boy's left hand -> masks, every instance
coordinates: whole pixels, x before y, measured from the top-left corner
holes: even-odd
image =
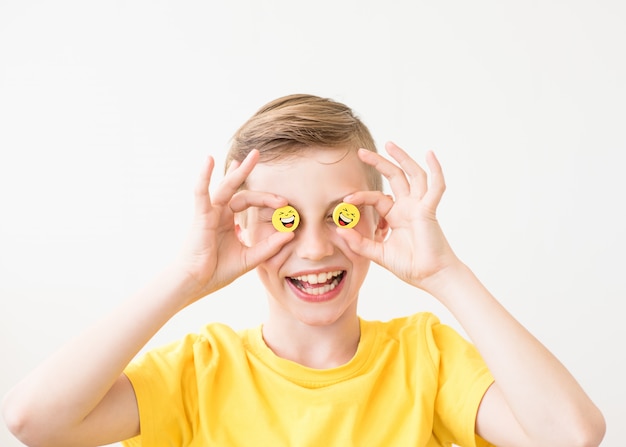
[[[431,175],[430,184],[426,172],[406,152],[390,141],[385,147],[390,156],[398,162],[398,166],[377,153],[362,149],[357,153],[363,162],[376,168],[389,182],[394,197],[387,195],[380,191],[360,191],[345,198],[348,203],[373,206],[380,216],[386,220],[392,231],[385,240],[380,242],[364,237],[354,230],[338,230],[353,251],[372,260],[387,269],[406,282],[430,292],[428,282],[448,267],[460,262],[449,245],[436,218],[436,209],[445,190],[445,183],[441,167],[433,152],[428,152],[426,159]]]

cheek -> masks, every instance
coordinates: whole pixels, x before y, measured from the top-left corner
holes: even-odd
[[[282,269],[289,256],[288,255],[284,247],[276,254],[258,265],[255,270],[262,283],[267,287],[273,287],[282,283]]]

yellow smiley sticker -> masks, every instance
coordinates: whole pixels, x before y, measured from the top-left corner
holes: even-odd
[[[348,203],[343,202],[336,206],[333,212],[333,220],[338,227],[345,228],[352,228],[357,225],[360,218],[360,212],[356,206]]]
[[[275,210],[272,216],[272,223],[275,229],[280,232],[291,232],[295,230],[299,225],[300,219],[298,212],[291,206],[287,205],[287,206],[282,207]]]

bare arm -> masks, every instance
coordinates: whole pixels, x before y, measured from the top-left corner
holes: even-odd
[[[434,295],[444,303],[461,324],[481,354],[496,380],[484,397],[478,412],[476,424],[477,433],[496,445],[517,446],[595,446],[600,444],[605,428],[603,416],[567,369],[493,297],[466,266],[458,264],[431,283]]]
[[[133,357],[158,330],[177,310],[174,304],[185,292],[178,284],[174,274],[167,272],[138,294],[125,302],[56,352],[13,389],[5,398],[4,415],[10,429],[25,445],[76,446],[101,445],[132,437],[139,432],[139,418],[134,392],[127,379],[120,374]]]
[[[289,233],[277,233],[253,247],[247,247],[239,242],[234,229],[234,213],[251,206],[266,206],[277,207],[285,205],[285,200],[269,194],[234,194],[258,161],[258,152],[254,151],[240,164],[235,162],[213,196],[209,196],[208,190],[214,160],[208,159],[195,192],[195,214],[193,228],[181,256],[144,288],[56,352],[9,392],[3,402],[3,415],[11,431],[28,446],[95,446],[123,440],[138,434],[140,430],[136,398],[130,382],[122,373],[125,367],[154,334],[174,315],[183,308],[226,285],[278,251],[293,235]]]
[[[430,152],[426,158],[431,174],[430,184],[424,170],[399,147],[389,142],[386,147],[399,166],[371,151],[360,151],[359,155],[364,162],[376,167],[389,181],[394,194],[394,198],[375,191],[363,191],[346,198],[350,203],[372,205],[387,220],[392,231],[389,237],[382,243],[362,238],[356,231],[342,230],[340,234],[345,237],[352,249],[383,266],[408,283],[425,290],[444,304],[458,320],[483,357],[496,380],[482,399],[476,422],[477,433],[494,444],[510,446],[598,446],[606,430],[603,416],[569,372],[542,344],[508,313],[452,251],[436,219],[436,210],[445,189],[442,170],[434,155]]]

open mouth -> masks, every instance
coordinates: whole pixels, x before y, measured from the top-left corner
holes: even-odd
[[[345,271],[341,270],[337,270],[337,271],[323,272],[324,273],[304,275],[295,277],[288,277],[288,280],[297,288],[304,293],[315,296],[327,293],[335,288],[343,279],[345,275]]]
[[[342,214],[339,214],[338,219],[339,224],[342,226],[346,226],[350,224],[350,223],[354,220]]]
[[[287,228],[291,228],[294,224],[295,220],[295,216],[289,216],[291,217],[281,218],[280,219],[281,223]]]

